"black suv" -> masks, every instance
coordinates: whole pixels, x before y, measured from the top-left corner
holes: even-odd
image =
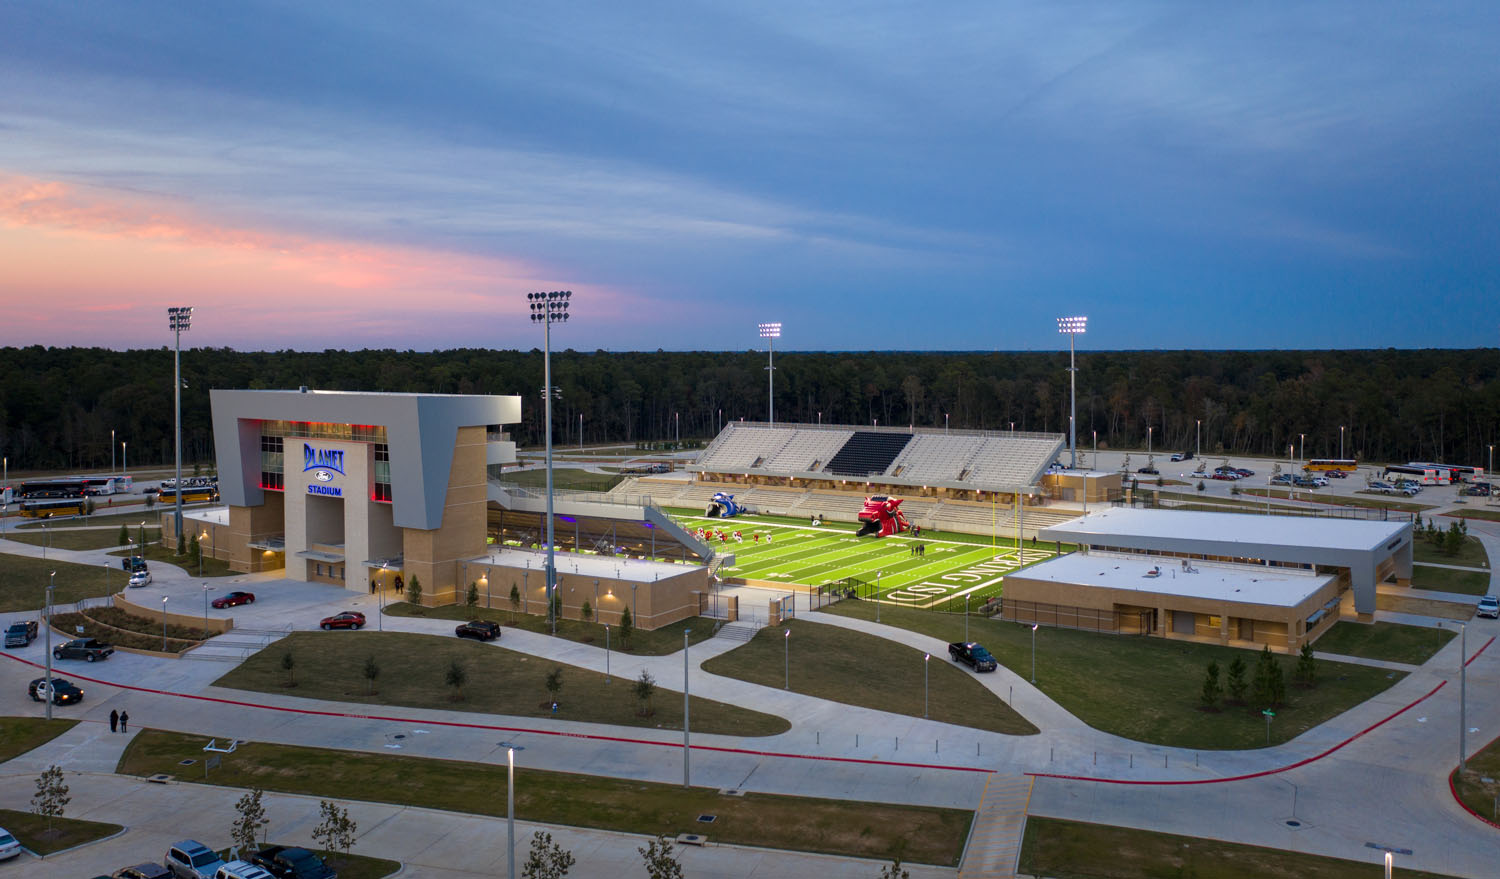
[[[994,671],[997,667],[997,662],[991,654],[982,646],[976,643],[955,642],[949,644],[950,657],[956,662],[961,662],[969,665],[979,672]]]
[[[114,653],[114,647],[108,643],[92,638],[81,638],[71,640],[52,649],[54,659],[71,659],[82,658],[89,662],[93,662],[106,659]]]
[[[455,634],[459,637],[474,638],[481,641],[491,641],[501,637],[501,627],[497,622],[476,620],[463,623],[456,627]]]
[[[318,856],[303,848],[281,846],[272,846],[261,850],[247,858],[252,863],[262,867],[280,879],[337,879],[337,874],[322,861]]]
[[[141,556],[131,556],[121,560],[121,568],[132,573],[142,570],[147,570],[147,564],[145,559]]]

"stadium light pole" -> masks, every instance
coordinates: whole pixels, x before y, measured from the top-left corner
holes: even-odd
[[[502,742],[498,745],[507,749],[507,849],[508,879],[515,879],[514,793],[514,775],[515,755],[516,751],[524,750],[524,747],[508,742]]]
[[[168,307],[169,329],[174,333],[175,341],[174,361],[175,463],[174,532],[178,550],[182,549],[182,498],[181,401],[180,338],[182,333],[190,329],[193,307]]]
[[[1070,469],[1076,469],[1077,462],[1076,443],[1076,379],[1075,346],[1075,336],[1086,332],[1087,316],[1074,316],[1072,317],[1062,317],[1057,319],[1059,332],[1068,336],[1070,345],[1070,424],[1069,429]]]
[[[780,337],[782,325],[780,322],[758,324],[759,336],[768,341],[768,407],[768,424],[774,425],[774,365],[773,360],[774,340]]]
[[[167,604],[169,596],[162,596],[163,632],[163,645],[162,650],[165,654],[167,650]]]
[[[1034,623],[1032,627],[1032,666],[1031,683],[1036,684],[1036,635],[1039,625]]]
[[[545,438],[547,542],[546,550],[545,591],[552,636],[556,636],[556,621],[554,596],[556,587],[552,431],[552,401],[554,393],[550,377],[550,325],[568,321],[571,290],[527,293],[531,321],[544,326],[544,360]]]
[[[928,718],[929,714],[929,697],[930,689],[929,685],[930,677],[930,653],[924,653],[924,719]]]
[[[789,690],[789,643],[790,629],[784,630],[784,690]]]

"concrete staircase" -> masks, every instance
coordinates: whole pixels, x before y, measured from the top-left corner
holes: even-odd
[[[718,632],[715,637],[738,642],[748,642],[754,637],[761,627],[748,622],[738,621],[725,624]]]
[[[1013,879],[1017,874],[1018,861],[1033,780],[1030,776],[1001,774],[989,776],[973,823],[958,874],[959,879]]]

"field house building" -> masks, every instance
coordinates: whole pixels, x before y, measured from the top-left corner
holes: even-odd
[[[1406,522],[1126,508],[1112,508],[1042,529],[1040,538],[1079,545],[1079,551],[1011,574],[1006,578],[1002,616],[1017,622],[1214,641],[1241,646],[1269,645],[1292,653],[1319,636],[1338,620],[1348,592],[1360,620],[1374,617],[1377,583],[1389,578],[1409,586],[1413,557],[1413,524]]]

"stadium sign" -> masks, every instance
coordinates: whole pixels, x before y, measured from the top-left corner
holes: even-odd
[[[304,472],[320,468],[325,468],[341,475],[345,474],[344,465],[344,450],[336,449],[318,449],[304,442]]]

